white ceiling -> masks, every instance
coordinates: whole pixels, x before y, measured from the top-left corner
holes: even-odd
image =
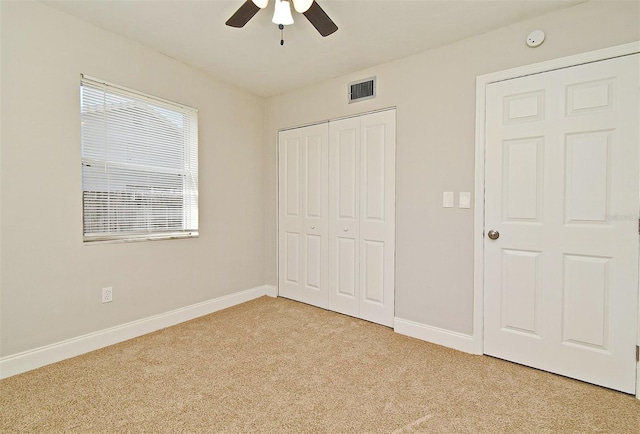
[[[280,46],[280,31],[272,22],[273,0],[241,29],[232,28],[223,24],[245,0],[174,0],[82,1],[59,1],[42,1],[47,5],[75,16],[107,30],[139,42],[173,58],[201,69],[222,80],[261,96],[271,96],[444,45],[510,24],[580,3],[585,0],[502,0],[498,1],[422,0],[321,0],[317,1],[340,29],[326,38],[321,37],[305,17],[294,12],[295,23],[284,30],[285,46]]]

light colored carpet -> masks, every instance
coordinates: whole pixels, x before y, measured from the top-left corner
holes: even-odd
[[[176,433],[181,432],[364,433],[640,433],[640,402],[631,396],[484,356],[473,356],[396,334],[391,329],[284,299],[262,298],[195,320],[1,381],[0,386],[0,433],[29,432],[135,432]]]

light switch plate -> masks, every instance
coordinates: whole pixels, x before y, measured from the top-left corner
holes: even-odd
[[[454,204],[454,196],[453,192],[443,192],[443,207],[446,208],[453,208]]]
[[[469,209],[471,204],[471,196],[470,192],[460,192],[459,195],[459,208]]]

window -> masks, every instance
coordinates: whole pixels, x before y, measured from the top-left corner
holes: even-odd
[[[84,241],[153,239],[198,236],[198,154],[197,113],[195,109],[160,99],[82,75],[80,91],[81,99],[83,220]]]

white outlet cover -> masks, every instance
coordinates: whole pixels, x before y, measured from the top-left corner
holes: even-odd
[[[102,303],[109,303],[113,301],[113,287],[105,287],[107,288],[102,288]]]
[[[540,30],[535,30],[529,34],[526,40],[527,45],[530,47],[537,47],[542,44],[545,38],[545,34],[544,31]]]

